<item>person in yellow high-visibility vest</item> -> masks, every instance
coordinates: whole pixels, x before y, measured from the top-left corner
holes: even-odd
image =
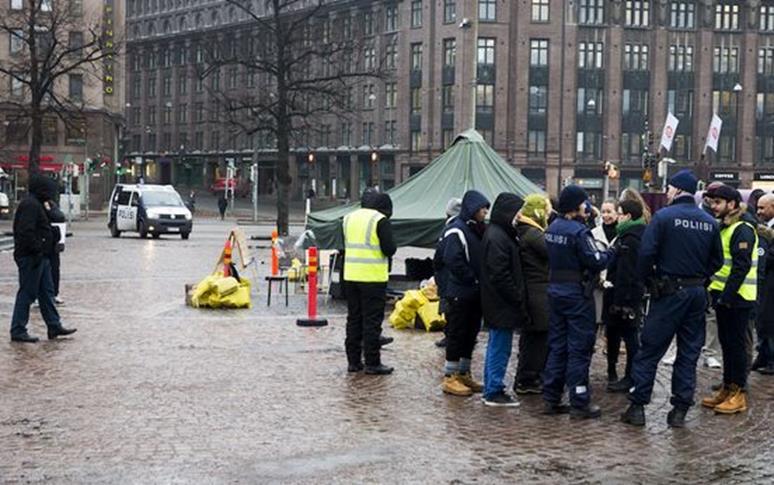
[[[345,346],[348,360],[348,372],[358,372],[364,369],[366,374],[382,375],[391,373],[394,369],[382,364],[380,356],[380,346],[381,326],[384,315],[387,285],[389,278],[389,258],[395,254],[397,248],[393,239],[390,218],[392,214],[392,203],[389,195],[366,189],[361,199],[361,208],[356,210],[345,216],[342,225],[345,249],[343,274],[348,305]]]
[[[748,406],[746,390],[748,367],[748,356],[746,346],[746,332],[751,312],[756,305],[757,282],[758,239],[755,227],[755,222],[748,213],[740,193],[735,189],[726,185],[722,185],[711,191],[712,209],[716,216],[721,222],[721,238],[723,249],[724,263],[720,270],[713,276],[709,287],[717,317],[718,332],[723,358],[723,385],[714,395],[703,399],[702,405],[722,414],[733,414],[746,411]]]

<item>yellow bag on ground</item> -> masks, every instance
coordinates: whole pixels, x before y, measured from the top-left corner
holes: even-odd
[[[218,272],[206,277],[195,286],[191,298],[191,305],[196,308],[251,308],[251,294],[250,290],[251,286],[249,280],[245,278],[241,278],[238,283],[234,277],[224,278],[222,273]],[[229,293],[225,295],[219,294],[218,287],[219,282],[222,288]],[[234,280],[231,282],[226,282],[226,280]]]
[[[435,301],[433,302],[429,302],[418,309],[417,314],[421,320],[427,332],[442,329],[446,324],[445,318],[439,313],[440,301]]]
[[[235,277],[226,277],[217,279],[214,284],[214,290],[220,297],[224,297],[236,292],[240,284]]]
[[[433,282],[426,285],[420,290],[425,297],[431,302],[439,300],[438,290],[437,285]]]
[[[392,327],[396,329],[401,329],[413,327],[416,314],[414,310],[405,307],[402,300],[397,302],[394,309],[389,318],[389,321]]]
[[[401,301],[405,308],[409,308],[415,310],[419,308],[428,302],[428,298],[419,290],[410,290],[405,292],[403,299]]]
[[[217,280],[223,276],[219,274],[211,274],[195,285],[191,298],[192,306],[197,307],[201,306],[201,303],[208,300],[209,295],[212,291]]]
[[[238,286],[234,292],[228,295],[224,296],[219,295],[214,291],[209,294],[207,304],[201,306],[207,306],[211,308],[228,308],[232,309],[243,308],[251,308],[250,289],[250,281],[242,277]]]
[[[296,258],[294,258],[291,263],[291,267],[287,270],[288,280],[291,281],[301,281],[306,276],[306,272],[300,260]]]

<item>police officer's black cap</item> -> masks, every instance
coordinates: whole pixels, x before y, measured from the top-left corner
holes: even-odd
[[[584,189],[576,185],[570,185],[565,187],[560,194],[557,210],[558,212],[563,214],[571,212],[578,209],[581,204],[588,200],[588,194]]]
[[[724,184],[713,189],[710,196],[716,198],[728,201],[735,201],[738,203],[742,201],[742,198],[740,192],[734,188],[730,186]]]

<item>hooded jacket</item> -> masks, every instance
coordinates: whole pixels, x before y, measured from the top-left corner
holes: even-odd
[[[547,292],[549,281],[548,253],[544,236],[545,229],[533,220],[527,217],[520,216],[519,221],[516,228],[519,236],[520,251],[527,296],[527,307],[530,318],[525,330],[537,332],[548,331],[549,322],[548,313],[548,299]]]
[[[474,190],[470,190],[464,194],[460,215],[450,223],[444,235],[444,239],[449,239],[444,243],[443,267],[448,269],[448,280],[446,286],[446,298],[454,298],[470,300],[479,298],[479,285],[481,266],[481,235],[479,228],[481,224],[474,220],[474,215],[482,208],[491,206],[484,194]]]
[[[609,265],[606,277],[613,285],[606,293],[605,301],[606,305],[605,314],[609,312],[613,306],[620,308],[631,308],[638,316],[641,310],[644,293],[644,283],[639,277],[636,271],[642,237],[647,227],[643,224],[633,226],[627,229],[616,238],[614,243],[615,253]]]
[[[15,214],[13,223],[14,243],[14,257],[18,258],[31,256],[36,257],[48,256],[54,253],[57,240],[54,236],[49,218],[44,206],[44,202],[55,200],[58,192],[56,181],[41,175],[32,175],[29,181],[29,194],[20,202]]]
[[[361,208],[376,210],[386,216],[378,222],[376,230],[380,243],[380,247],[382,252],[387,258],[391,258],[397,251],[397,247],[394,240],[390,219],[392,215],[393,208],[391,199],[388,194],[381,193],[374,191],[365,191],[361,200]]]
[[[498,196],[493,206],[490,222],[482,241],[481,297],[484,320],[489,327],[507,329],[523,328],[530,319],[526,306],[526,292],[519,243],[518,233],[513,224],[514,218],[523,204],[523,200],[514,194],[504,193]]]

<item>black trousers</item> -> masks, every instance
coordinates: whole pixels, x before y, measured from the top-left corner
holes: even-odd
[[[60,281],[60,254],[58,251],[54,251],[49,257],[51,266],[51,270],[54,288],[54,295],[57,296],[59,295]]]
[[[447,300],[446,314],[447,322],[447,335],[446,360],[450,362],[457,362],[462,358],[471,358],[481,326],[482,314],[481,302],[478,298],[467,300],[452,298]]]
[[[345,346],[349,364],[356,364],[362,362],[362,357],[366,358],[364,363],[369,366],[377,366],[381,364],[379,339],[381,334],[381,326],[384,314],[386,299],[386,283],[367,283],[345,282],[346,294],[348,306]]]
[[[621,322],[613,321],[615,317],[610,317],[606,326],[607,351],[608,373],[611,374],[616,368],[620,352],[620,345],[623,340],[627,352],[626,356],[625,377],[631,378],[632,363],[635,355],[639,349],[639,324],[632,322]]]
[[[723,356],[723,381],[725,385],[735,384],[743,388],[746,387],[748,368],[748,354],[747,337],[751,308],[731,308],[719,305],[716,307],[718,334]]]
[[[520,335],[518,345],[519,352],[516,376],[514,386],[521,384],[540,384],[542,380],[542,373],[546,362],[548,351],[548,331],[533,331],[523,330]]]

